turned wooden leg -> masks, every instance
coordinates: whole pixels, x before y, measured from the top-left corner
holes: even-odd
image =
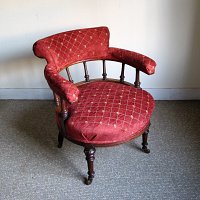
[[[64,140],[63,133],[62,135],[61,131],[59,131],[58,138],[58,148],[61,148],[63,143],[63,138]]]
[[[147,142],[149,130],[149,127],[142,135],[142,148],[143,152],[148,153],[150,153],[150,149],[147,148],[148,143]]]
[[[94,177],[95,171],[94,173],[94,168],[93,164],[95,157],[95,152],[96,150],[94,146],[91,145],[87,146],[89,145],[85,146],[84,153],[85,153],[88,167],[88,177],[85,182],[86,185],[90,185],[91,184]]]

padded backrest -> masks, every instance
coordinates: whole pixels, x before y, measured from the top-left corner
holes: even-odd
[[[107,27],[97,27],[95,28],[89,28],[70,31],[65,32],[53,35],[40,40],[35,43],[33,49],[36,56],[41,57],[46,59],[48,63],[53,63],[58,71],[62,70],[64,67],[78,62],[90,59],[101,59],[107,54],[109,46],[109,31]]]

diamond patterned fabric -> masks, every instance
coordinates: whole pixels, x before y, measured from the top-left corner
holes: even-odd
[[[148,57],[144,55],[131,51],[123,49],[110,47],[108,52],[107,59],[108,59],[121,62],[127,64],[136,68],[145,73],[150,75],[151,74],[155,73],[155,68],[156,64],[155,61]]]
[[[52,57],[55,65],[56,65],[57,71],[61,71],[65,66],[68,66],[82,60],[93,59],[98,59],[105,56],[107,54],[109,46],[109,31],[107,27],[98,27],[96,28],[80,29],[61,33],[53,35],[38,41],[34,45],[35,52],[38,56],[47,58],[50,62],[51,60]]]
[[[45,77],[51,89],[58,95],[64,99],[66,99],[69,103],[73,103],[77,101],[78,99],[79,90],[78,89],[76,86],[76,85],[65,79],[57,73],[55,68],[48,64],[44,71]],[[48,71],[47,69],[48,66]]]
[[[79,92],[77,87],[73,84],[63,78],[58,73],[64,68],[75,63],[83,60],[92,59],[92,60],[105,58],[108,51],[109,45],[109,31],[107,27],[97,27],[95,28],[81,29],[70,31],[65,32],[53,35],[40,40],[36,42],[33,46],[34,53],[39,57],[46,59],[48,64],[45,68],[44,74],[50,87],[55,93],[64,98],[68,100],[68,102],[72,103],[77,101]]]
[[[152,114],[154,107],[154,101],[152,96],[147,92],[143,90],[119,83],[109,82],[93,82],[79,86],[80,93],[78,102],[75,103],[69,107],[69,118],[66,122],[67,138],[80,142],[94,144],[98,145],[109,144],[121,143],[127,141],[136,137],[143,133],[144,130],[149,123],[151,114]]]
[[[156,63],[151,59],[141,54],[134,52],[122,49],[114,48],[109,47],[109,29],[106,27],[98,27],[94,28],[90,28],[74,30],[56,34],[37,41],[34,45],[33,48],[35,55],[39,57],[47,59],[47,65],[44,73],[48,83],[53,92],[66,99],[69,103],[73,103],[77,101],[79,92],[78,88],[74,85],[60,76],[59,73],[64,68],[79,62],[87,60],[98,60],[102,59],[107,60],[111,60],[121,62],[137,68],[142,71],[148,74],[153,74],[155,70]]]

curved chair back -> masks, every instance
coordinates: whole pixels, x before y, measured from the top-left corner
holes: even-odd
[[[98,27],[96,28],[89,28],[70,31],[64,32],[47,37],[36,42],[33,47],[34,52],[36,56],[46,59],[48,63],[53,62],[56,67],[58,71],[60,71],[67,66],[86,60],[90,60],[103,59],[107,54],[109,46],[109,31],[107,27]]]

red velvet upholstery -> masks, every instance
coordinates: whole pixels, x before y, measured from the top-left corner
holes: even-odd
[[[137,136],[146,127],[149,122],[151,114],[153,110],[154,104],[153,98],[145,91],[141,90],[125,85],[108,82],[99,82],[83,85],[79,87],[60,76],[59,73],[62,69],[78,62],[86,60],[95,60],[100,59],[118,61],[134,67],[147,74],[154,74],[156,63],[151,59],[139,53],[117,48],[109,47],[109,31],[107,27],[92,28],[69,31],[53,35],[38,41],[34,44],[34,53],[39,57],[45,58],[47,62],[44,73],[49,85],[54,92],[62,98],[66,99],[70,103],[75,103],[69,109],[70,118],[66,121],[67,131],[67,137],[73,140],[85,143],[103,144],[118,143]]]
[[[48,83],[50,87],[55,93],[61,97],[66,99],[70,103],[76,102],[78,99],[79,90],[78,89],[74,84],[65,79],[61,76],[58,73],[53,65],[49,64],[48,64],[45,69],[45,76]]]
[[[46,38],[40,40],[35,43],[33,47],[34,53],[39,57],[45,58],[47,61],[47,65],[44,72],[45,76],[50,87],[55,93],[64,98],[68,100],[68,102],[72,103],[78,100],[78,88],[74,85],[60,76],[59,73],[62,69],[71,65],[78,62],[85,60],[96,60],[101,59],[108,60],[112,60],[124,63],[139,69],[145,73],[149,74],[153,74],[155,70],[156,63],[151,59],[146,56],[131,51],[115,48],[109,47],[109,31],[107,27],[97,27],[95,28],[81,29],[77,30],[69,31],[50,36]]]
[[[37,56],[47,59],[48,63],[53,63],[57,71],[61,71],[65,67],[75,63],[76,62],[89,59],[94,59],[92,60],[103,58],[107,55],[108,50],[109,46],[109,31],[107,27],[98,27],[96,28],[92,28],[69,31],[53,35],[38,41],[34,45],[34,51]]]
[[[155,73],[155,68],[156,64],[155,61],[150,58],[146,56],[132,51],[116,48],[111,47],[108,52],[107,59],[118,61],[129,65],[134,67],[145,73],[150,75],[151,74]]]
[[[146,56],[135,52],[117,48],[109,47],[109,31],[107,27],[97,27],[91,28],[68,31],[47,37],[36,42],[33,47],[34,52],[36,56],[46,59],[47,63],[44,72],[45,77],[50,87],[53,91],[56,105],[56,119],[59,131],[58,138],[58,148],[62,147],[64,137],[74,142],[84,146],[84,151],[88,166],[88,177],[85,184],[91,184],[95,174],[94,170],[95,146],[108,146],[123,143],[142,135],[142,150],[146,153],[151,152],[147,147],[147,141],[150,123],[150,118],[154,108],[154,99],[147,91],[140,89],[139,70],[149,75],[154,73],[156,64],[153,60]],[[84,62],[85,82],[74,84],[69,74],[69,70],[67,69],[69,81],[58,74],[63,69],[80,62]],[[92,60],[103,60],[103,76],[102,80],[97,79],[89,82],[89,77],[86,62]],[[120,77],[120,81],[108,79],[106,73],[106,60],[116,61],[122,63],[122,68]],[[135,87],[124,82],[124,69],[126,64],[136,68]]]
[[[129,140],[140,135],[141,133],[149,123],[150,119],[154,106],[154,100],[150,94],[143,90],[134,88],[131,86],[124,85],[119,83],[107,82],[94,82],[82,85],[79,87],[80,93],[78,102],[69,107],[69,118],[66,122],[66,127],[67,133],[66,137],[72,140],[85,143],[96,144],[111,144],[124,142]]]

